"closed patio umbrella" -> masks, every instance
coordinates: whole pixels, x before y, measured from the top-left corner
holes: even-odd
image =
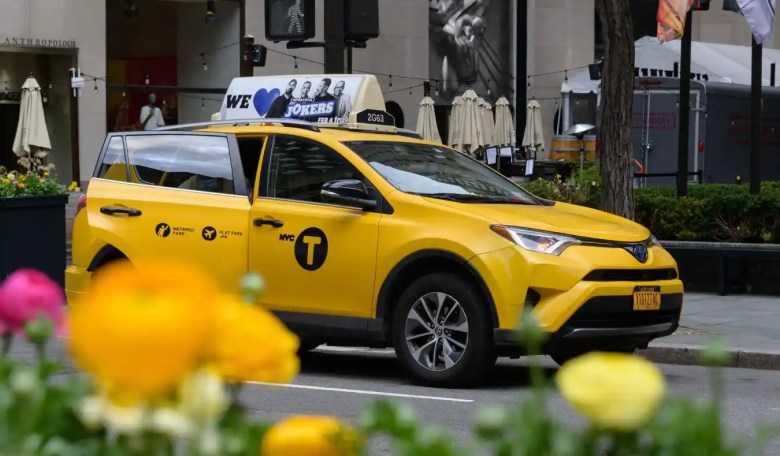
[[[480,104],[482,116],[483,141],[482,146],[490,146],[495,144],[494,135],[494,122],[493,118],[492,107],[489,102],[481,98],[480,99]]]
[[[20,157],[33,157],[42,159],[51,151],[51,144],[46,124],[41,93],[41,87],[35,78],[30,75],[22,87],[19,122],[17,126],[17,130],[12,149],[15,154]]]
[[[455,143],[459,140],[460,130],[459,132],[462,108],[462,96],[457,96],[453,99],[448,132],[447,145],[454,147]]]
[[[463,94],[462,98],[463,104],[461,113],[460,130],[460,136],[455,142],[456,148],[461,151],[473,156],[475,150],[479,148],[483,143],[483,132],[482,128],[483,118],[479,107],[477,94],[474,90],[470,89]]]
[[[431,97],[427,96],[421,101],[419,110],[416,130],[425,140],[438,142],[441,143],[441,138],[436,121],[434,106],[434,101]]]
[[[494,145],[503,146],[512,145],[512,141],[514,133],[514,122],[509,107],[510,106],[509,102],[505,97],[501,97],[496,103],[494,138]]]
[[[527,106],[527,121],[522,142],[522,146],[535,148],[537,151],[544,148],[544,141],[541,117],[541,108],[539,103],[535,100],[531,100]]]

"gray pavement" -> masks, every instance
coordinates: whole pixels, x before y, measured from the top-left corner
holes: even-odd
[[[722,339],[730,351],[729,366],[780,370],[780,297],[769,297],[749,295],[737,295],[721,296],[709,294],[685,293],[683,313],[678,331],[673,335],[653,341],[648,350],[640,352],[654,361],[675,364],[699,364],[699,351],[715,337]]]

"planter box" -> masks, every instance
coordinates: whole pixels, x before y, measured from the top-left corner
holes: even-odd
[[[662,241],[662,245],[676,259],[686,291],[716,292],[721,295],[732,293],[748,293],[780,295],[780,244],[759,244],[715,242]]]
[[[68,195],[54,196],[0,198],[0,281],[18,268],[32,268],[40,270],[64,287],[64,273],[66,266],[66,215],[65,210],[68,199]]]

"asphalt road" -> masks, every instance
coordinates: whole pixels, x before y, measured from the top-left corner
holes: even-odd
[[[471,429],[474,413],[482,406],[515,403],[529,391],[527,360],[500,360],[490,378],[478,388],[461,390],[440,389],[416,386],[405,376],[391,351],[361,350],[336,351],[325,347],[304,355],[302,372],[295,381],[295,386],[247,385],[242,398],[258,418],[278,420],[292,414],[329,414],[353,420],[367,403],[380,399],[390,399],[410,403],[427,423],[439,423],[458,441],[464,443],[471,441]],[[732,436],[741,438],[753,435],[756,423],[769,422],[780,423],[780,372],[740,369],[724,369],[726,398],[725,408],[726,424]],[[704,399],[708,396],[709,374],[704,367],[660,365],[666,377],[669,396],[684,396]],[[554,394],[550,403],[553,413],[572,425],[582,424],[583,420],[565,404],[560,396]],[[383,441],[372,442],[372,454],[391,454],[391,448]],[[549,358],[542,358],[548,376],[553,376],[557,368]],[[780,455],[780,438],[771,444],[765,455]]]
[[[486,382],[477,388],[454,390],[417,386],[403,373],[391,350],[370,350],[322,347],[302,357],[302,371],[293,384],[288,386],[249,384],[243,389],[242,400],[256,418],[265,421],[275,421],[294,414],[329,414],[352,421],[369,402],[381,399],[390,399],[409,403],[426,422],[439,424],[457,441],[464,444],[471,441],[471,430],[474,413],[482,406],[515,403],[529,392],[527,360],[500,360]],[[770,422],[780,424],[780,371],[727,368],[724,373],[726,399],[725,404],[725,422],[732,437],[749,438],[754,432],[756,424]],[[693,366],[659,365],[666,377],[668,396],[682,396],[704,399],[708,396],[709,375],[706,368]],[[554,414],[572,425],[580,425],[584,423],[556,393],[549,402]],[[34,352],[28,344],[17,344],[12,350],[12,357],[34,361]],[[385,440],[371,441],[371,454],[392,454],[392,449]],[[540,359],[548,376],[554,375],[557,367],[548,357]],[[765,455],[780,455],[780,439],[776,439],[766,451]],[[55,358],[65,358],[59,341],[48,348]]]

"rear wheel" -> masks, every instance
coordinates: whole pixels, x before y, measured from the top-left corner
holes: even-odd
[[[475,288],[457,274],[445,273],[435,273],[423,277],[412,283],[402,295],[394,314],[392,329],[393,345],[398,358],[403,367],[421,382],[436,386],[458,387],[471,385],[483,377],[496,361],[496,356],[492,341],[492,325],[487,304]]]
[[[300,355],[311,351],[322,345],[323,341],[305,338],[300,338],[300,343],[298,353]]]

